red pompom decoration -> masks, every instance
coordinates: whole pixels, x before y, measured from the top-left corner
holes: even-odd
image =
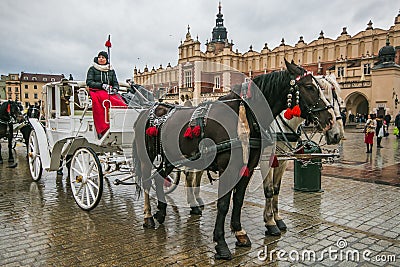
[[[201,129],[199,125],[197,125],[193,128],[192,132],[194,136],[199,137],[201,132]]]
[[[111,48],[112,45],[110,40],[107,40],[105,44],[106,47]]]
[[[170,187],[172,183],[169,177],[165,177],[164,180],[164,186],[166,187]]]
[[[239,175],[240,173],[240,177],[249,177],[250,173],[249,172],[249,168],[246,166],[248,165],[244,165],[241,169]]]
[[[157,136],[158,134],[158,130],[156,126],[152,126],[146,129],[146,134],[149,136]]]
[[[279,167],[279,162],[276,155],[271,155],[270,162],[270,166],[273,168]]]
[[[299,105],[297,105],[293,107],[292,111],[292,115],[296,117],[300,117],[301,115],[301,111]]]
[[[10,113],[11,109],[11,107],[10,103],[8,103],[7,108],[7,113]]]
[[[296,154],[304,154],[304,147],[301,147],[297,152],[296,150]]]
[[[185,139],[186,138],[188,138],[192,139],[193,137],[193,135],[191,127],[189,126],[186,130],[184,134]]]
[[[287,108],[285,112],[284,113],[284,117],[288,120],[292,119],[293,117],[293,112],[291,108]]]

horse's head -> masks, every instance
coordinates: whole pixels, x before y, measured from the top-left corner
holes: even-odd
[[[292,101],[296,101],[298,95],[299,106],[301,111],[301,117],[315,124],[318,130],[322,131],[326,135],[328,130],[331,130],[334,123],[335,116],[332,109],[332,105],[327,101],[314,77],[304,69],[296,65],[285,60],[287,69],[293,78],[290,83],[291,87],[291,93]]]
[[[339,143],[342,138],[343,140],[344,134],[344,127],[340,111],[340,104],[342,101],[340,94],[341,90],[336,78],[333,74],[328,75],[316,77],[317,81],[321,88],[328,102],[332,105],[335,117],[335,122],[331,129],[327,131],[326,135],[325,135],[328,146],[330,144],[335,144]]]
[[[30,118],[34,118],[39,119],[40,115],[40,111],[38,106],[36,105],[29,105],[27,113],[27,117]]]
[[[15,101],[8,100],[8,101],[3,103],[2,106],[1,110],[3,114],[4,117],[7,118],[10,122],[14,121],[18,122],[18,123],[23,121],[24,119],[19,103]]]

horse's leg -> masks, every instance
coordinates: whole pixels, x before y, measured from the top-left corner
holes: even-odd
[[[151,179],[149,179],[149,178],[151,174],[151,167],[148,166],[142,163],[140,164],[141,172],[142,184],[144,192],[144,220],[143,227],[146,228],[153,228],[155,227],[155,223],[151,212],[151,208],[150,197],[149,193],[151,186]]]
[[[225,240],[225,235],[224,229],[225,219],[229,209],[230,200],[232,191],[230,191],[218,199],[217,204],[217,214],[215,226],[213,234],[213,241],[217,243],[215,247],[216,251],[215,258],[218,259],[223,259],[228,260],[232,259],[232,255]],[[218,187],[221,188],[221,185]]]
[[[9,127],[8,144],[8,149],[9,157],[8,162],[14,162],[13,151],[12,152],[13,148],[12,146],[13,132],[13,126],[14,125],[10,124],[7,126]]]
[[[275,222],[274,217],[272,205],[273,199],[273,178],[274,174],[279,167],[275,168],[270,168],[268,160],[262,160],[260,164],[261,172],[263,179],[263,187],[265,199],[265,205],[263,214],[265,226],[267,229],[265,232],[266,235],[270,235],[277,236],[281,234],[281,233]],[[265,173],[267,169],[269,173]]]
[[[196,171],[194,185],[194,192],[195,198],[197,202],[200,209],[204,209],[204,202],[200,196],[200,191],[201,179],[204,172],[205,171]]]
[[[193,215],[202,215],[202,210],[198,207],[198,203],[196,202],[194,190],[195,190],[195,183],[197,172],[195,171],[185,171],[186,178],[185,182],[186,188],[187,197],[187,201],[191,209],[190,214]]]
[[[171,173],[174,168],[174,166],[170,166],[163,170],[155,177],[156,193],[158,202],[157,207],[157,212],[152,216],[161,224],[165,221],[167,204],[165,196],[164,188],[164,184],[165,180],[164,177],[166,177]]]
[[[242,228],[240,220],[241,216],[241,211],[243,204],[245,193],[251,176],[253,172],[251,170],[249,177],[241,177],[235,188],[233,195],[233,207],[231,219],[231,229],[235,234],[236,240],[236,246],[243,247],[251,247],[251,242],[247,235],[246,231]]]
[[[286,231],[287,227],[279,213],[278,204],[279,195],[281,184],[282,178],[287,166],[287,161],[281,161],[280,164],[279,172],[277,172],[274,176],[273,186],[274,190],[273,197],[272,205],[274,217],[276,224],[281,231]]]

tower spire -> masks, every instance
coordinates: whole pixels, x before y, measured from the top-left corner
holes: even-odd
[[[225,41],[227,38],[227,31],[225,27],[224,26],[224,21],[222,11],[221,13],[222,7],[221,2],[219,2],[218,11],[216,22],[216,26],[213,29],[212,34],[212,38],[211,42],[214,43],[218,42],[225,43]]]

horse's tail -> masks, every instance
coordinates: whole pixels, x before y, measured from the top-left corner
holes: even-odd
[[[136,177],[136,193],[139,199],[140,195],[141,197],[142,189],[142,176],[141,165],[139,157],[137,152],[137,148],[135,140],[134,140],[132,148],[132,167],[134,171],[134,173]]]

